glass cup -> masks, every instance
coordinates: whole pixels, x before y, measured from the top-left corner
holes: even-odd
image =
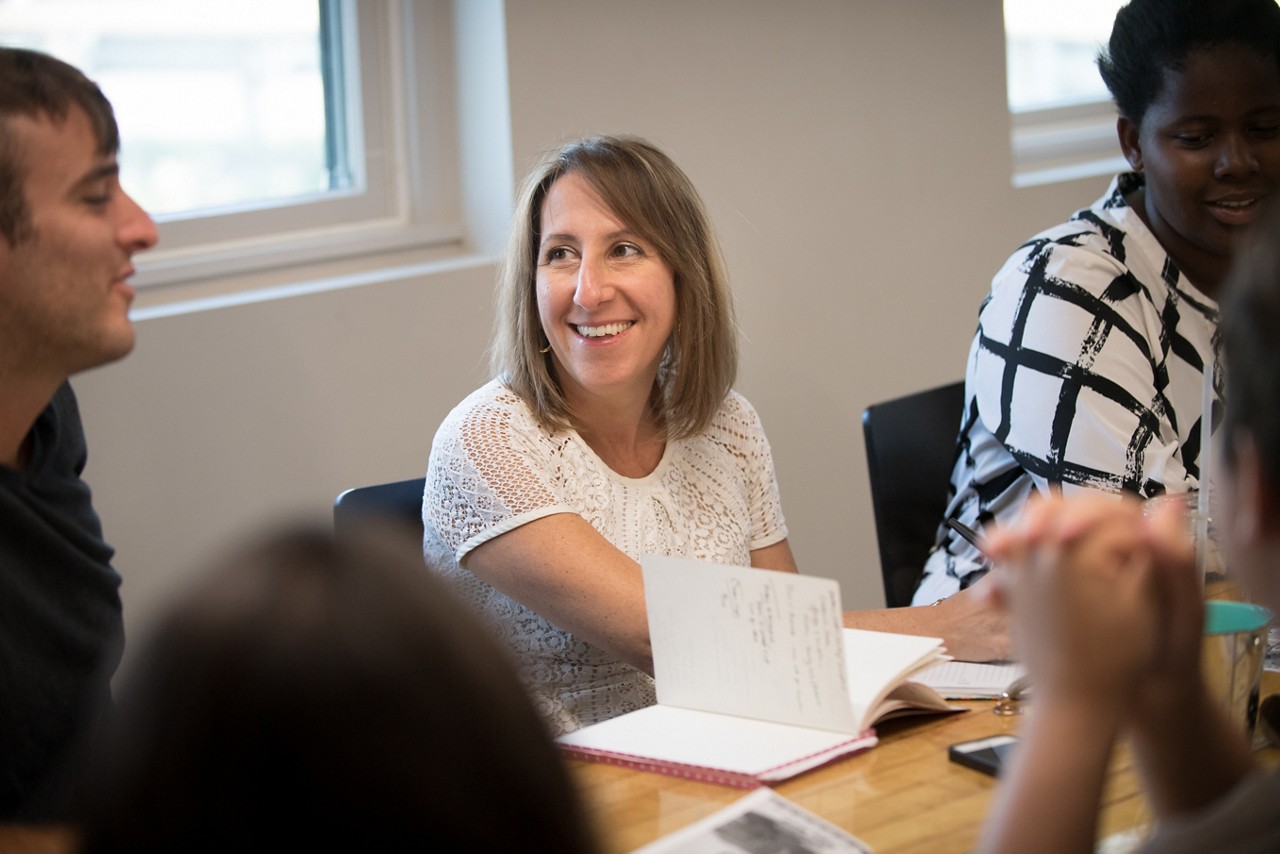
[[[1262,674],[1267,641],[1268,628],[1272,615],[1268,609],[1249,603],[1221,600],[1207,600],[1205,604],[1205,618],[1201,657],[1202,672],[1211,695],[1220,698],[1229,716],[1251,741],[1256,726]]]
[[[1168,493],[1145,500],[1143,507],[1144,514],[1150,515],[1156,507],[1168,502],[1178,502],[1184,505],[1188,534],[1196,549],[1196,562],[1202,573],[1207,594],[1212,598],[1239,598],[1236,584],[1228,579],[1217,530],[1212,515],[1212,508],[1207,512],[1201,510],[1198,490],[1191,490],[1183,493]]]

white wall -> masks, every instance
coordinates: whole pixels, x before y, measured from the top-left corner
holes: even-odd
[[[870,402],[958,378],[989,276],[1020,240],[1101,194],[1105,179],[1023,191],[1010,188],[1000,0],[644,0],[508,0],[505,13],[511,140],[515,172],[522,175],[538,150],[590,131],[637,133],[660,143],[686,169],[710,206],[725,245],[742,326],[744,363],[739,386],[756,405],[772,438],[794,549],[804,571],[840,578],[847,607],[878,607],[882,597],[858,414]],[[88,475],[110,539],[117,547],[130,632],[207,549],[265,519],[302,515],[327,519],[331,499],[341,487],[420,474],[435,425],[454,403],[485,378],[492,266],[482,260],[442,270],[425,265],[375,285],[142,321],[138,351],[126,361],[82,376],[77,383],[91,446]]]

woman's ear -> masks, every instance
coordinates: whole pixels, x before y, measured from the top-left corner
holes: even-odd
[[[1122,114],[1117,120],[1117,133],[1121,149],[1130,166],[1134,171],[1141,172],[1143,168],[1143,163],[1140,138],[1138,125]]]

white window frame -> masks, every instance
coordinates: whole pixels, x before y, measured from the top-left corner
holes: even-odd
[[[345,62],[346,105],[363,159],[353,165],[357,188],[255,207],[158,218],[160,241],[156,249],[137,256],[134,284],[142,290],[397,250],[462,245],[465,233],[457,177],[457,122],[453,64],[451,2],[441,0],[339,0],[345,56],[358,56],[358,62]]]
[[[1129,168],[1120,150],[1116,127],[1117,115],[1113,104],[1109,99],[1055,108],[1010,112],[1014,187],[1034,186],[1120,172]]]
[[[1048,108],[1016,110],[1009,108],[1013,187],[1025,187],[1111,174],[1128,168],[1120,151],[1116,131],[1116,111],[1109,97],[1103,92],[1096,98]],[[1035,5],[1057,4],[1060,0],[1037,0],[1015,4],[1020,16],[1028,14]],[[1001,18],[1006,25],[1004,32],[1007,58],[1009,39],[1007,14]],[[1109,4],[1097,3],[1098,8],[1107,5],[1107,17],[1114,15]],[[1105,45],[1107,34],[1101,32],[1100,42]],[[1006,90],[1012,88],[1006,79]],[[1006,76],[1011,72],[1006,65]]]

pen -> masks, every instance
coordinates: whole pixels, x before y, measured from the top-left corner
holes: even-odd
[[[949,518],[945,521],[948,526],[976,549],[990,563],[989,559],[983,547],[980,534],[975,530],[954,518]]]

